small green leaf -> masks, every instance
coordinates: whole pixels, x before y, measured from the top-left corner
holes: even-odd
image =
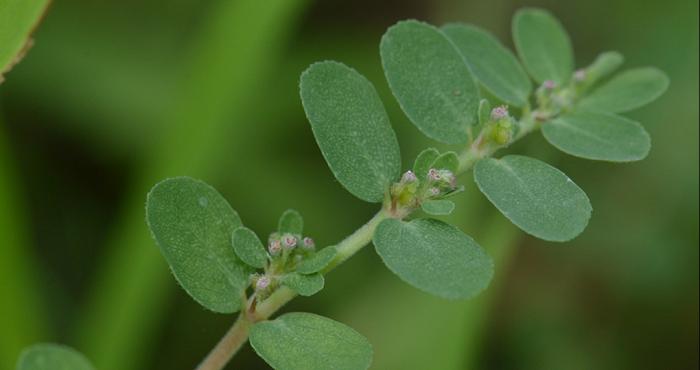
[[[386,112],[378,95],[371,83],[356,71],[340,63],[328,61],[313,64],[301,75],[300,92],[303,106],[319,147],[331,170],[339,181],[350,193],[363,200],[370,202],[381,202],[391,183],[399,176],[401,161],[398,143]]]
[[[451,151],[450,152],[446,152],[442,154],[432,163],[431,168],[440,169],[446,169],[456,174],[459,164],[459,160],[457,154]]]
[[[479,101],[478,91],[470,72],[462,57],[446,36],[438,29],[431,25],[413,20],[399,22],[389,28],[382,38],[380,46],[380,52],[385,75],[392,91],[406,115],[426,136],[441,142],[451,144],[465,143],[467,139],[467,128],[475,123]]]
[[[67,346],[45,343],[47,344],[36,344],[24,349],[19,358],[16,369],[19,370],[92,370],[94,368],[88,359],[81,353]]]
[[[50,2],[49,0],[2,0],[0,3],[0,84],[3,80],[3,75],[11,69],[23,56],[31,46],[31,34],[37,26],[46,10]]]
[[[578,157],[595,160],[601,160],[617,162],[626,162],[640,160],[647,156],[651,144],[649,135],[639,123],[611,113],[583,112],[576,112],[555,119],[543,125],[542,130],[544,137],[553,145],[564,152]]]
[[[318,272],[322,270],[332,261],[336,254],[337,250],[335,246],[330,246],[318,251],[311,256],[301,262],[297,268],[296,271],[302,274],[310,274]]]
[[[484,99],[482,99],[479,106],[479,111],[478,115],[479,117],[479,125],[483,126],[485,124],[491,121],[491,113],[492,109],[491,105],[488,100]]]
[[[448,299],[463,299],[472,297],[487,287],[493,275],[493,263],[491,259],[475,241],[455,227],[440,221],[431,219],[418,219],[407,222],[395,219],[388,219],[379,224],[373,239],[375,249],[389,269],[409,284],[423,291]]]
[[[573,71],[573,52],[570,40],[565,30],[557,19],[546,10],[528,8],[520,10],[514,15],[512,27],[514,42],[519,55],[527,71],[539,84],[547,80],[551,80],[561,85],[565,84],[571,76]]]
[[[429,148],[422,151],[417,157],[414,163],[413,171],[420,180],[424,180],[428,172],[432,165],[435,161],[440,155],[436,148]]]
[[[322,290],[324,286],[324,279],[322,275],[318,273],[306,275],[294,272],[286,275],[282,278],[282,283],[298,293],[302,296],[310,296]]]
[[[518,107],[522,107],[528,104],[528,99],[532,89],[532,84],[527,74],[511,51],[504,47],[499,40],[488,32],[471,25],[454,23],[443,26],[442,30],[455,45],[464,58],[475,77],[485,86],[488,91],[498,98],[511,105]]]
[[[327,318],[318,315],[307,313],[287,313],[274,320],[259,322],[252,327],[250,335],[250,342],[255,351],[273,368],[279,370],[327,370],[331,369],[354,370],[366,370],[371,364],[373,352],[372,348],[367,339],[348,326]]]
[[[238,259],[231,245],[231,235],[234,230],[242,225],[238,215],[215,189],[201,181],[186,177],[179,177],[165,180],[155,185],[148,195],[146,207],[146,219],[154,238],[180,285],[200,304],[213,311],[223,313],[232,313],[238,311],[241,305],[241,294],[248,285],[248,277],[252,270]]]
[[[630,111],[645,105],[656,99],[664,93],[669,85],[669,80],[665,73],[656,68],[650,67],[644,67],[625,71],[615,76],[609,81],[600,87],[596,89],[588,96],[583,98],[580,102],[578,106],[582,109],[605,111],[616,113],[620,113]]]
[[[474,171],[474,178],[481,192],[513,223],[529,234],[548,241],[566,241],[575,237],[585,229],[591,214],[591,205],[585,193],[569,178],[559,170],[541,161],[524,156],[510,155],[500,159],[486,158],[477,162]]]
[[[455,205],[452,201],[446,200],[428,200],[421,205],[422,210],[427,213],[431,215],[447,215],[451,214],[455,207]]]
[[[256,234],[251,230],[245,227],[240,227],[233,231],[232,240],[233,247],[237,256],[245,263],[255,268],[264,268],[267,263],[267,253],[264,246]]]
[[[295,235],[301,235],[303,232],[303,219],[300,213],[292,209],[287,209],[282,215],[279,220],[278,225],[278,231],[281,233],[289,233]]]

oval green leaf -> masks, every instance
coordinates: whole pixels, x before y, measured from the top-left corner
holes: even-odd
[[[264,321],[256,324],[252,327],[250,335],[250,342],[257,354],[261,357],[273,368],[279,370],[366,370],[371,364],[373,353],[372,347],[366,338],[351,328],[338,322],[318,315],[307,313],[287,313],[271,321]]]
[[[19,358],[16,369],[19,370],[92,370],[94,368],[88,359],[81,353],[67,346],[45,343],[47,344],[36,344],[29,347],[22,352]]]
[[[324,269],[333,259],[337,253],[337,250],[335,246],[330,246],[318,251],[306,259],[301,262],[297,268],[296,271],[302,274],[310,274],[318,272]]]
[[[239,216],[215,189],[201,181],[186,177],[179,177],[165,180],[157,184],[148,194],[146,208],[146,219],[153,236],[175,277],[190,296],[203,306],[215,312],[230,313],[238,311],[241,305],[241,294],[248,285],[248,279],[251,269],[239,260],[231,246],[231,236],[233,231],[242,225]]]
[[[454,152],[450,151],[451,152],[446,152],[442,154],[432,163],[431,168],[440,169],[445,169],[450,171],[456,174],[458,169],[459,163],[458,155]]]
[[[465,143],[467,139],[467,128],[475,123],[479,101],[478,91],[470,72],[462,57],[453,44],[440,30],[431,25],[413,20],[400,22],[389,28],[382,38],[380,46],[380,52],[385,75],[392,91],[406,115],[426,136],[441,142],[451,144]]]
[[[0,84],[3,80],[3,75],[11,69],[24,55],[32,45],[31,34],[37,26],[46,10],[50,2],[49,0],[2,0],[0,3]]]
[[[584,230],[589,220],[592,208],[586,194],[569,178],[559,170],[541,161],[524,156],[510,155],[500,159],[486,158],[478,161],[474,169],[474,178],[481,192],[513,223],[529,234],[548,241],[566,241],[575,237]]]
[[[471,25],[453,23],[443,26],[442,30],[455,45],[464,58],[471,71],[480,83],[493,95],[511,105],[518,107],[522,107],[528,104],[528,99],[532,89],[532,83],[513,53],[502,45],[499,40],[488,32]]]
[[[303,219],[301,215],[298,211],[291,209],[287,209],[281,216],[278,223],[278,231],[281,233],[288,233],[296,235],[301,235],[303,232]]]
[[[565,84],[571,76],[573,71],[573,51],[569,37],[562,25],[552,14],[544,10],[528,8],[518,11],[513,18],[512,30],[514,41],[518,54],[526,69],[536,82],[541,83],[547,80],[551,80],[561,85]]]
[[[437,149],[433,148],[429,148],[422,151],[417,157],[414,163],[413,170],[414,174],[422,181],[424,180],[428,172],[432,165],[435,161],[440,155]]]
[[[611,113],[583,112],[576,112],[555,119],[543,125],[542,130],[544,137],[553,145],[564,152],[578,157],[595,160],[600,160],[616,162],[625,162],[641,160],[648,154],[651,144],[650,136],[639,123]]]
[[[474,240],[453,226],[437,220],[429,219],[418,219],[407,222],[395,219],[388,219],[379,224],[373,239],[375,249],[389,269],[410,285],[431,294],[448,299],[464,299],[472,297],[487,287],[493,275],[493,261]]]
[[[306,275],[294,272],[286,275],[282,278],[282,283],[298,293],[300,296],[310,296],[322,290],[324,286],[324,279],[322,275],[318,273]]]
[[[339,181],[350,193],[363,200],[370,202],[381,202],[391,183],[398,177],[401,165],[398,143],[386,112],[375,89],[370,82],[354,70],[340,63],[328,61],[313,64],[301,75],[300,92],[303,106],[319,147],[331,170]]]
[[[645,105],[655,100],[665,92],[669,85],[669,80],[665,73],[656,68],[650,67],[644,67],[625,71],[615,76],[609,81],[581,100],[578,107],[582,109],[605,111],[619,113],[630,111]]]
[[[442,215],[447,215],[451,214],[455,207],[455,205],[452,201],[446,200],[428,200],[421,205],[422,210],[428,214],[437,216]]]
[[[268,256],[264,246],[256,234],[251,230],[245,227],[240,227],[235,229],[232,236],[232,242],[233,248],[237,256],[245,263],[255,268],[263,268],[267,265]]]

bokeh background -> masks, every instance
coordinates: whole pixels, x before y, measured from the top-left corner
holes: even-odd
[[[601,50],[620,50],[626,57],[626,67],[656,65],[670,74],[671,87],[660,100],[629,115],[645,124],[654,139],[650,156],[642,162],[622,165],[584,161],[555,152],[536,134],[515,148],[559,166],[588,193],[595,211],[586,232],[569,244],[540,242],[515,229],[477,192],[469,174],[462,177],[467,189],[452,220],[469,233],[496,259],[496,277],[488,291],[470,302],[447,302],[411,289],[385,269],[370,246],[328,277],[326,289],[314,297],[294,300],[285,310],[309,310],[349,324],[368,337],[376,349],[373,369],[427,370],[490,369],[696,369],[698,365],[698,2],[694,0],[479,1],[357,0],[243,0],[116,1],[56,0],[35,36],[37,44],[0,87],[0,369],[12,369],[21,347],[37,341],[57,341],[79,348],[102,370],[192,369],[235,319],[203,310],[178,287],[150,237],[144,221],[144,200],[149,187],[166,176],[196,176],[219,188],[249,227],[264,235],[274,228],[279,213],[292,206],[304,214],[308,231],[322,245],[336,242],[371,216],[376,208],[347,194],[328,172],[304,117],[297,91],[298,74],[314,60],[335,59],[353,66],[375,82],[399,136],[406,169],[422,148],[435,145],[410,125],[391,96],[381,70],[377,44],[385,29],[399,19],[415,18],[439,24],[463,20],[491,30],[510,46],[510,19],[517,7],[542,6],[557,14],[572,36],[578,66],[588,65]],[[267,369],[248,345],[228,369]]]

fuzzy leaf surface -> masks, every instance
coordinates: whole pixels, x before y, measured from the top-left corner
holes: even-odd
[[[467,128],[476,123],[476,119],[479,102],[478,90],[467,65],[453,44],[442,31],[431,25],[413,20],[399,22],[388,29],[382,38],[380,46],[380,52],[385,75],[392,91],[402,109],[409,119],[423,134],[437,141],[450,144],[464,143],[467,139]]]
[[[350,193],[363,200],[370,202],[381,202],[391,183],[398,177],[401,166],[399,146],[385,109],[373,85],[355,70],[337,62],[327,61],[311,65],[301,76],[300,89],[302,103],[316,140],[326,161],[336,178]]]
[[[371,364],[373,353],[372,347],[366,338],[351,328],[334,320],[310,313],[287,313],[271,321],[264,321],[256,324],[251,328],[250,341],[252,346],[259,356],[263,358],[272,368],[279,370],[366,370]]]
[[[434,219],[417,219],[407,222],[395,219],[388,219],[379,224],[373,239],[375,249],[389,269],[410,285],[428,293],[447,299],[462,299],[471,298],[487,287],[493,275],[493,262],[490,256],[471,238],[453,226]]]
[[[529,77],[512,52],[502,45],[498,39],[488,32],[472,25],[453,23],[442,27],[443,31],[455,45],[464,58],[470,69],[479,82],[485,86],[492,94],[505,102],[516,107],[524,107],[528,102],[528,98],[532,90],[532,84]]]
[[[604,111],[616,113],[621,113],[633,110],[643,106],[655,100],[665,92],[669,85],[669,80],[665,73],[656,68],[650,67],[643,67],[625,71],[615,76],[609,81],[593,91],[592,93],[581,100],[578,106],[580,109]]]
[[[651,146],[650,136],[638,122],[610,113],[586,112],[576,112],[555,119],[543,125],[542,130],[544,137],[553,145],[564,152],[582,158],[615,162],[623,162],[636,161],[645,158],[649,151]]]
[[[241,305],[241,294],[248,284],[248,277],[251,271],[236,255],[231,245],[231,237],[234,230],[241,226],[240,218],[227,202],[215,189],[201,181],[186,177],[179,177],[165,180],[157,184],[148,195],[146,209],[146,219],[155,240],[177,280],[190,296],[203,306],[215,312],[230,313],[238,311]]]
[[[560,242],[572,239],[582,232],[587,225],[592,210],[588,197],[570,178],[557,169],[541,161],[524,156],[510,155],[500,159],[486,158],[478,161],[474,169],[474,178],[481,192],[512,222],[526,232],[541,239]]]
[[[571,77],[573,70],[573,51],[569,37],[562,25],[550,12],[539,9],[527,8],[518,11],[513,18],[512,29],[514,42],[519,56],[526,69],[536,82],[541,83],[550,79],[560,85],[565,84]]]

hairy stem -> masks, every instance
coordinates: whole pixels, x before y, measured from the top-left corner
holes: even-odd
[[[250,328],[254,323],[267,319],[288,302],[296,296],[295,292],[284,286],[275,291],[272,295],[256,306],[252,312],[244,311],[226,334],[200,365],[196,370],[221,370],[247,340]],[[371,242],[375,231],[380,222],[388,218],[402,218],[408,215],[392,213],[384,207],[365,224],[336,245],[337,253],[335,257],[321,273],[327,273],[351,257]],[[458,175],[470,170],[478,160],[490,156],[504,146],[490,146],[482,147],[480,139],[475,139],[459,156],[459,164]],[[536,113],[526,109],[519,123],[520,130],[512,141],[516,141],[539,128],[541,123],[534,117]]]

